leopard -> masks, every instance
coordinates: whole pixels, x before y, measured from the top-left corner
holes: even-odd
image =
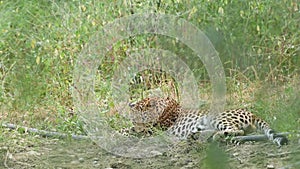
[[[174,99],[168,97],[164,98],[158,97],[153,97],[149,98],[145,98],[135,103],[130,103],[129,105],[132,113],[136,115],[137,119],[133,121],[134,127],[143,125],[143,132],[152,127],[156,127],[158,126],[169,134],[181,139],[185,139],[194,138],[195,134],[204,133],[208,131],[212,131],[212,135],[210,138],[215,141],[219,141],[224,138],[247,135],[256,131],[259,131],[266,135],[269,140],[280,146],[288,144],[288,140],[286,136],[280,135],[272,129],[268,123],[261,118],[260,118],[250,111],[244,108],[232,109],[212,114],[209,110],[195,109],[188,109],[179,104],[179,102]]]

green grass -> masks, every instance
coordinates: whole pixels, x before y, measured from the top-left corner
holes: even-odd
[[[71,91],[73,85],[72,74],[76,59],[89,39],[106,24],[118,18],[134,13],[155,12],[171,14],[187,20],[205,32],[216,48],[223,63],[226,72],[230,104],[240,105],[249,102],[268,121],[277,128],[284,131],[299,130],[299,106],[296,89],[299,82],[291,83],[299,78],[300,52],[300,35],[299,22],[300,18],[299,5],[296,0],[272,1],[212,1],[202,0],[186,1],[180,0],[144,1],[128,3],[122,0],[104,2],[91,0],[83,1],[79,0],[67,1],[41,1],[35,0],[25,1],[18,0],[14,1],[0,1],[0,83],[0,100],[1,108],[0,120],[6,122],[21,123],[31,127],[62,131],[70,133],[82,133],[82,124],[79,120],[73,106]],[[105,57],[104,61],[99,67],[99,74],[96,79],[97,87],[97,97],[101,98],[99,102],[103,109],[113,106],[109,90],[110,80],[114,71],[125,56],[127,49],[139,49],[151,46],[170,50],[186,60],[201,81],[206,82],[209,78],[203,65],[196,62],[189,57],[196,59],[195,55],[184,45],[173,41],[164,37],[152,35],[144,35],[119,42]],[[264,88],[271,86],[275,91],[274,98],[263,92]]]
[[[299,98],[300,90],[295,87],[298,84],[288,84],[281,88],[275,87],[265,86],[258,92],[256,98],[258,98],[253,105],[254,110],[259,116],[263,118],[268,122],[276,129],[279,131],[288,131],[292,133],[295,132],[299,132],[300,128],[300,109]]]

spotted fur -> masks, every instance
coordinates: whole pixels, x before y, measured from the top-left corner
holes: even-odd
[[[151,118],[147,120],[147,127],[152,126],[159,126],[163,129],[167,130],[169,134],[170,133],[181,139],[186,139],[196,133],[200,133],[208,131],[213,131],[213,139],[218,140],[227,136],[239,136],[248,134],[257,130],[262,132],[272,141],[280,146],[288,143],[287,137],[282,136],[278,136],[275,131],[270,128],[269,124],[249,111],[245,109],[239,109],[229,110],[219,113],[215,115],[211,115],[208,111],[196,110],[192,110],[184,109],[178,102],[173,99],[169,98],[154,98],[147,98],[140,101],[134,104],[131,104],[131,110],[141,118],[142,116],[145,123],[145,119]],[[135,125],[138,122],[134,121]]]

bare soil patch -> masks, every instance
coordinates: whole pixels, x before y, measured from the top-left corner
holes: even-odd
[[[4,132],[3,135],[7,136],[7,140],[3,137],[0,143],[0,168],[56,168],[60,169],[75,168],[107,168],[130,169],[141,168],[145,169],[160,168],[173,168],[177,169],[198,168],[207,168],[207,154],[209,143],[187,142],[183,142],[173,147],[167,152],[163,152],[159,155],[155,157],[149,158],[136,159],[117,156],[106,151],[89,140],[78,141],[70,139],[60,139],[46,138],[25,134],[16,134],[16,132]],[[300,141],[298,137],[291,140],[289,145],[278,148],[277,146],[269,142],[246,143],[241,145],[227,145],[221,144],[217,145],[219,150],[227,154],[226,160],[224,164],[220,163],[216,168],[226,166],[227,161],[229,168],[266,168],[270,169],[274,168],[293,169],[300,168]],[[219,154],[217,153],[213,158],[218,162]]]

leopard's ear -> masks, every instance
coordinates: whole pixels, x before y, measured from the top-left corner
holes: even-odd
[[[136,102],[132,102],[127,105],[131,108],[133,108],[136,104]]]

